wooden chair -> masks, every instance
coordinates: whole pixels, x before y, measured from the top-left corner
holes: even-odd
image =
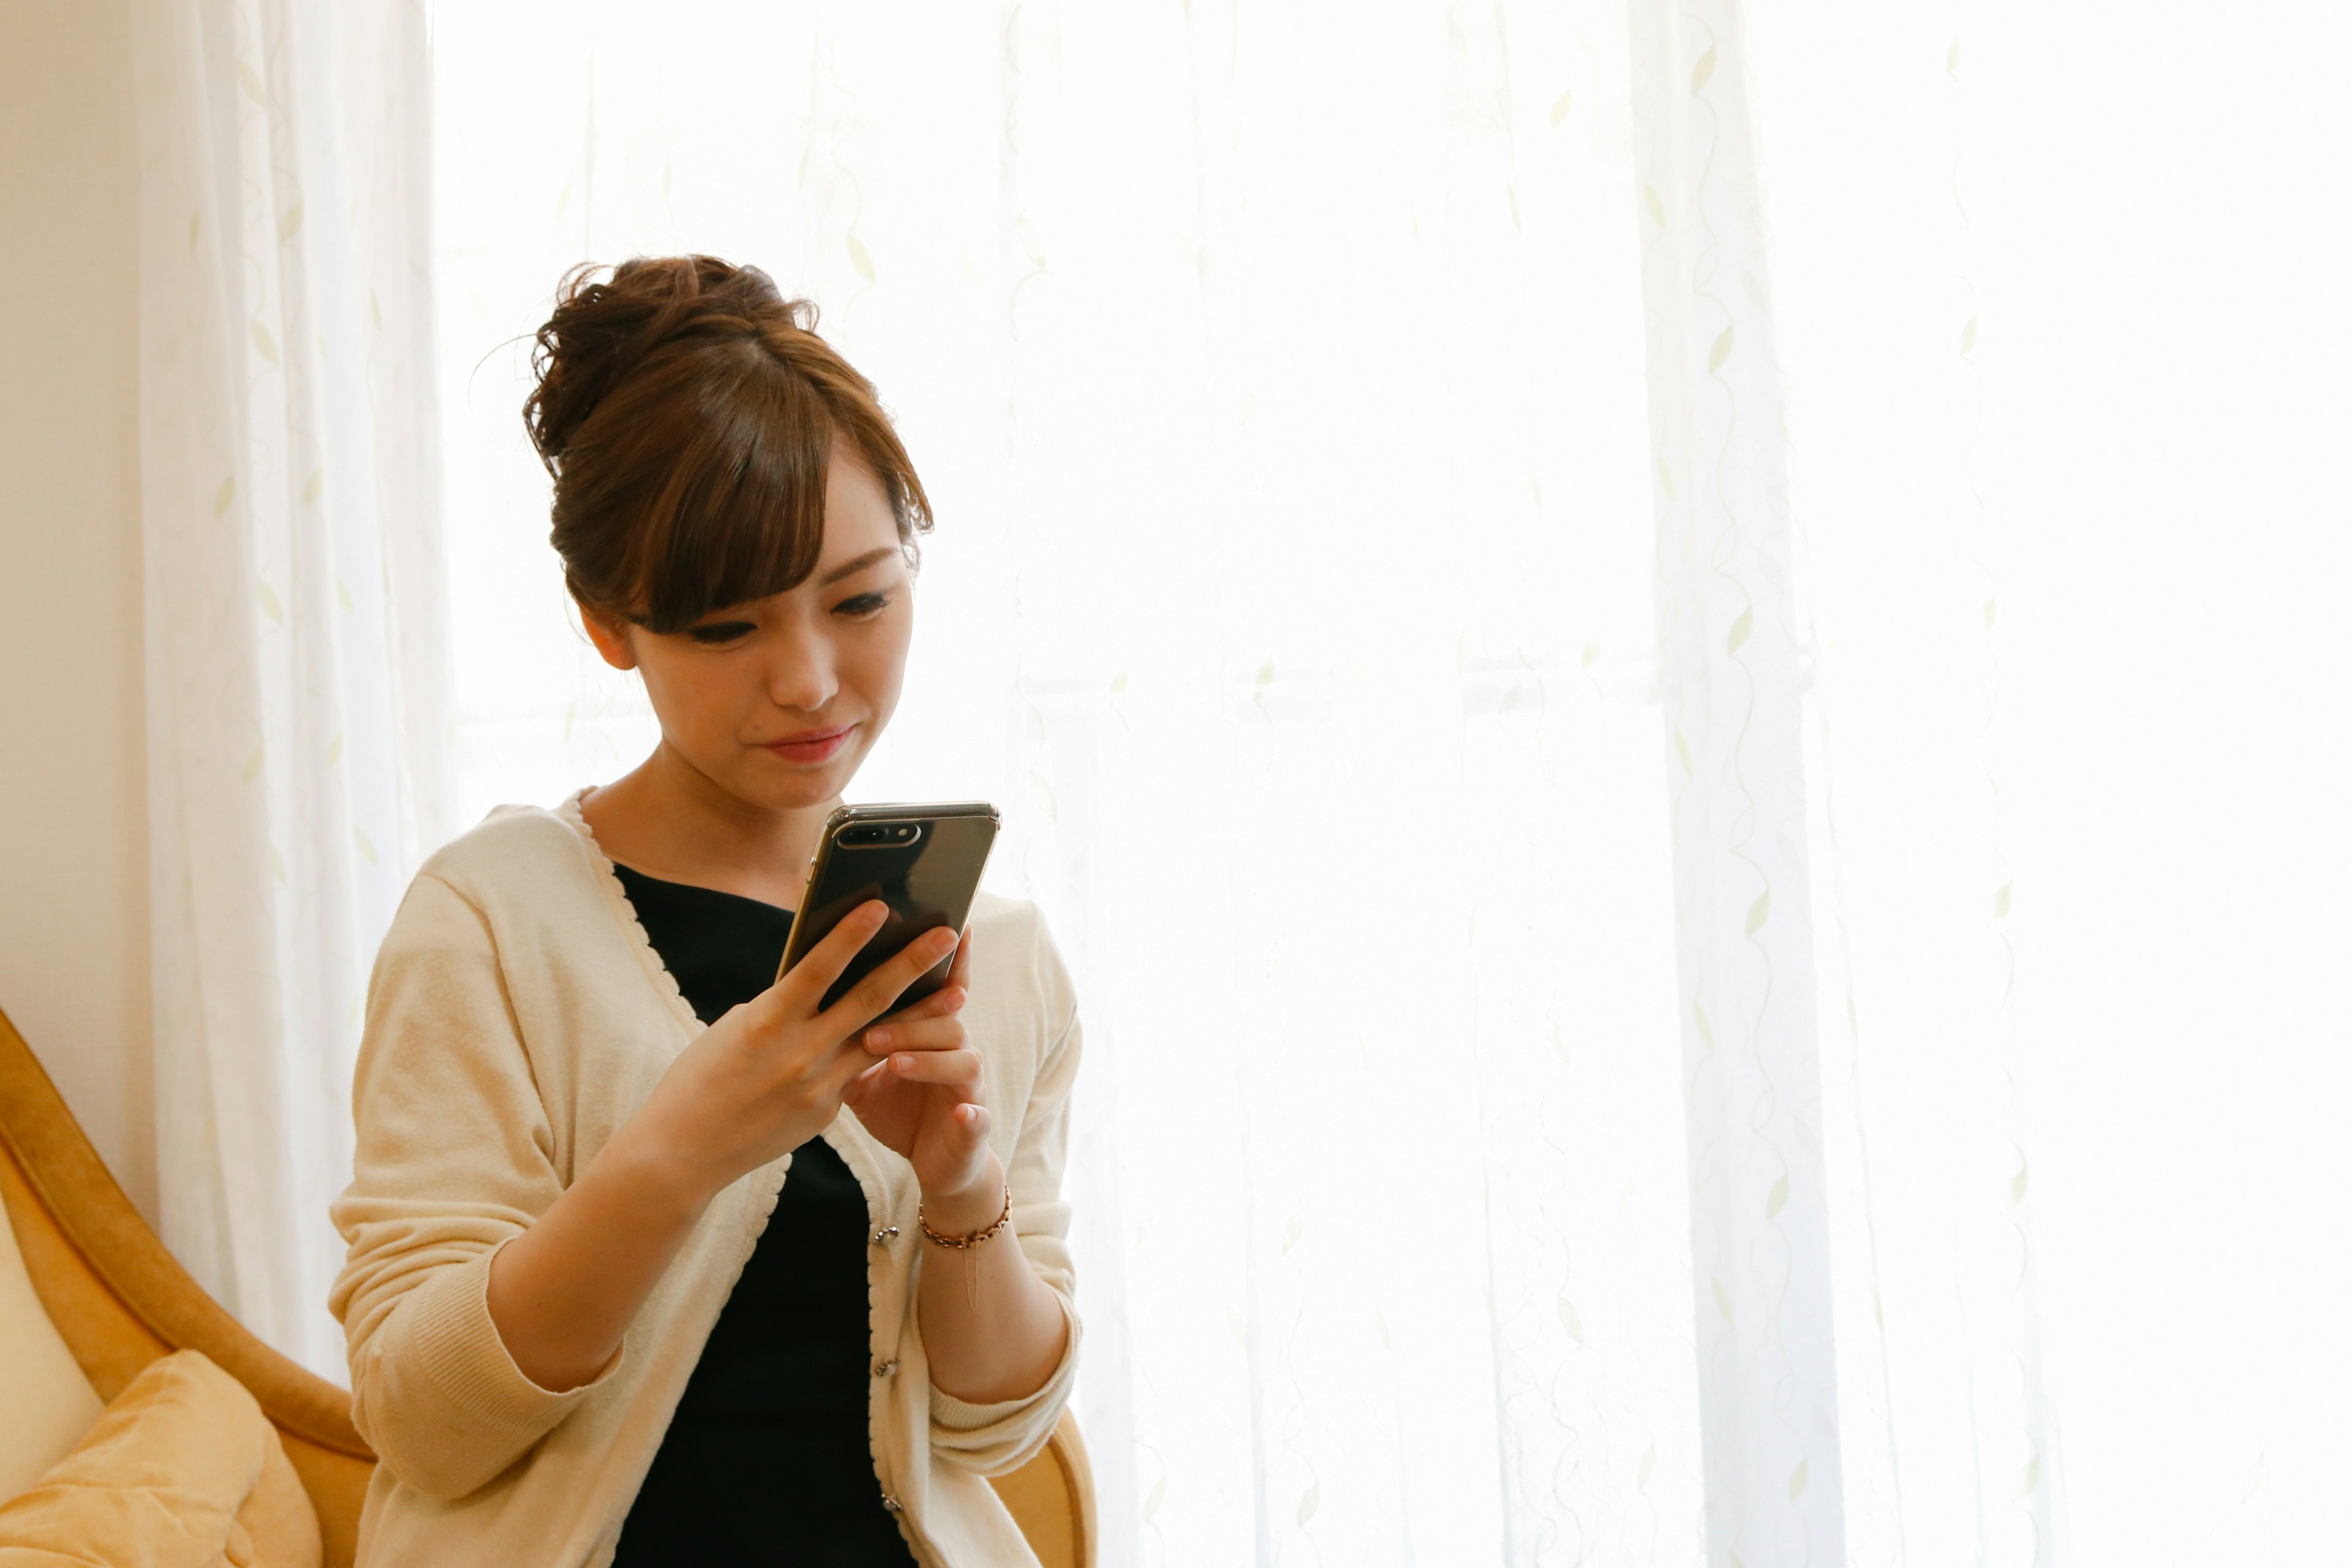
[[[354,1558],[360,1512],[375,1458],[351,1423],[349,1394],[263,1344],[211,1299],[171,1256],[112,1178],[31,1051],[4,1013],[0,1013],[0,1197],[39,1300],[101,1399],[111,1400],[148,1362],[182,1348],[200,1351],[245,1384],[279,1430],[286,1452],[310,1495],[322,1531],[327,1568],[349,1568]],[[992,1481],[1045,1568],[1093,1568],[1097,1553],[1093,1489],[1087,1458],[1074,1419],[1066,1411],[1046,1448],[1024,1467]]]

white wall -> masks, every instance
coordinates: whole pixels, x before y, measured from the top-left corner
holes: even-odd
[[[8,279],[6,322],[0,330],[0,1004],[34,1048],[111,1168],[152,1220],[154,1205],[137,447],[137,161],[129,12],[126,0],[14,0],[0,8],[0,277]]]

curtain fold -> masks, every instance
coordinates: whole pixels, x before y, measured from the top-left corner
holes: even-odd
[[[1828,1180],[1823,1144],[1803,698],[1810,637],[1797,596],[1786,444],[1744,20],[1737,0],[1635,0],[1629,12],[1654,498],[1662,700],[1668,748],[1695,1302],[1709,1563],[1801,1565],[1846,1561]]]
[[[163,1238],[206,1288],[268,1341],[321,1373],[341,1377],[341,1337],[323,1303],[340,1250],[325,1212],[350,1168],[349,1076],[373,949],[417,857],[446,835],[437,431],[432,415],[428,148],[431,81],[422,8],[393,0],[344,5],[281,0],[142,0],[136,20],[142,151],[140,382],[159,1190]]]

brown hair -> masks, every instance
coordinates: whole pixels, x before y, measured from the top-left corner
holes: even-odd
[[[522,411],[532,443],[554,480],[551,542],[563,561],[566,584],[583,605],[667,633],[682,629],[714,609],[784,591],[808,577],[821,554],[827,469],[836,438],[849,442],[887,492],[909,563],[931,521],[929,500],[870,384],[814,332],[815,306],[783,297],[765,272],[702,256],[630,259],[609,270],[584,265],[565,276],[552,316],[538,331],[531,363],[538,381]]]

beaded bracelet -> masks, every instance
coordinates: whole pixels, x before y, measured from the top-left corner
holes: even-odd
[[[966,1257],[966,1291],[968,1310],[977,1312],[976,1262],[971,1250],[998,1235],[1010,1221],[1010,1184],[1004,1188],[1003,1207],[996,1220],[986,1228],[963,1235],[945,1235],[932,1229],[924,1217],[919,1202],[918,1211],[918,1226],[925,1237],[934,1245],[962,1250]]]

